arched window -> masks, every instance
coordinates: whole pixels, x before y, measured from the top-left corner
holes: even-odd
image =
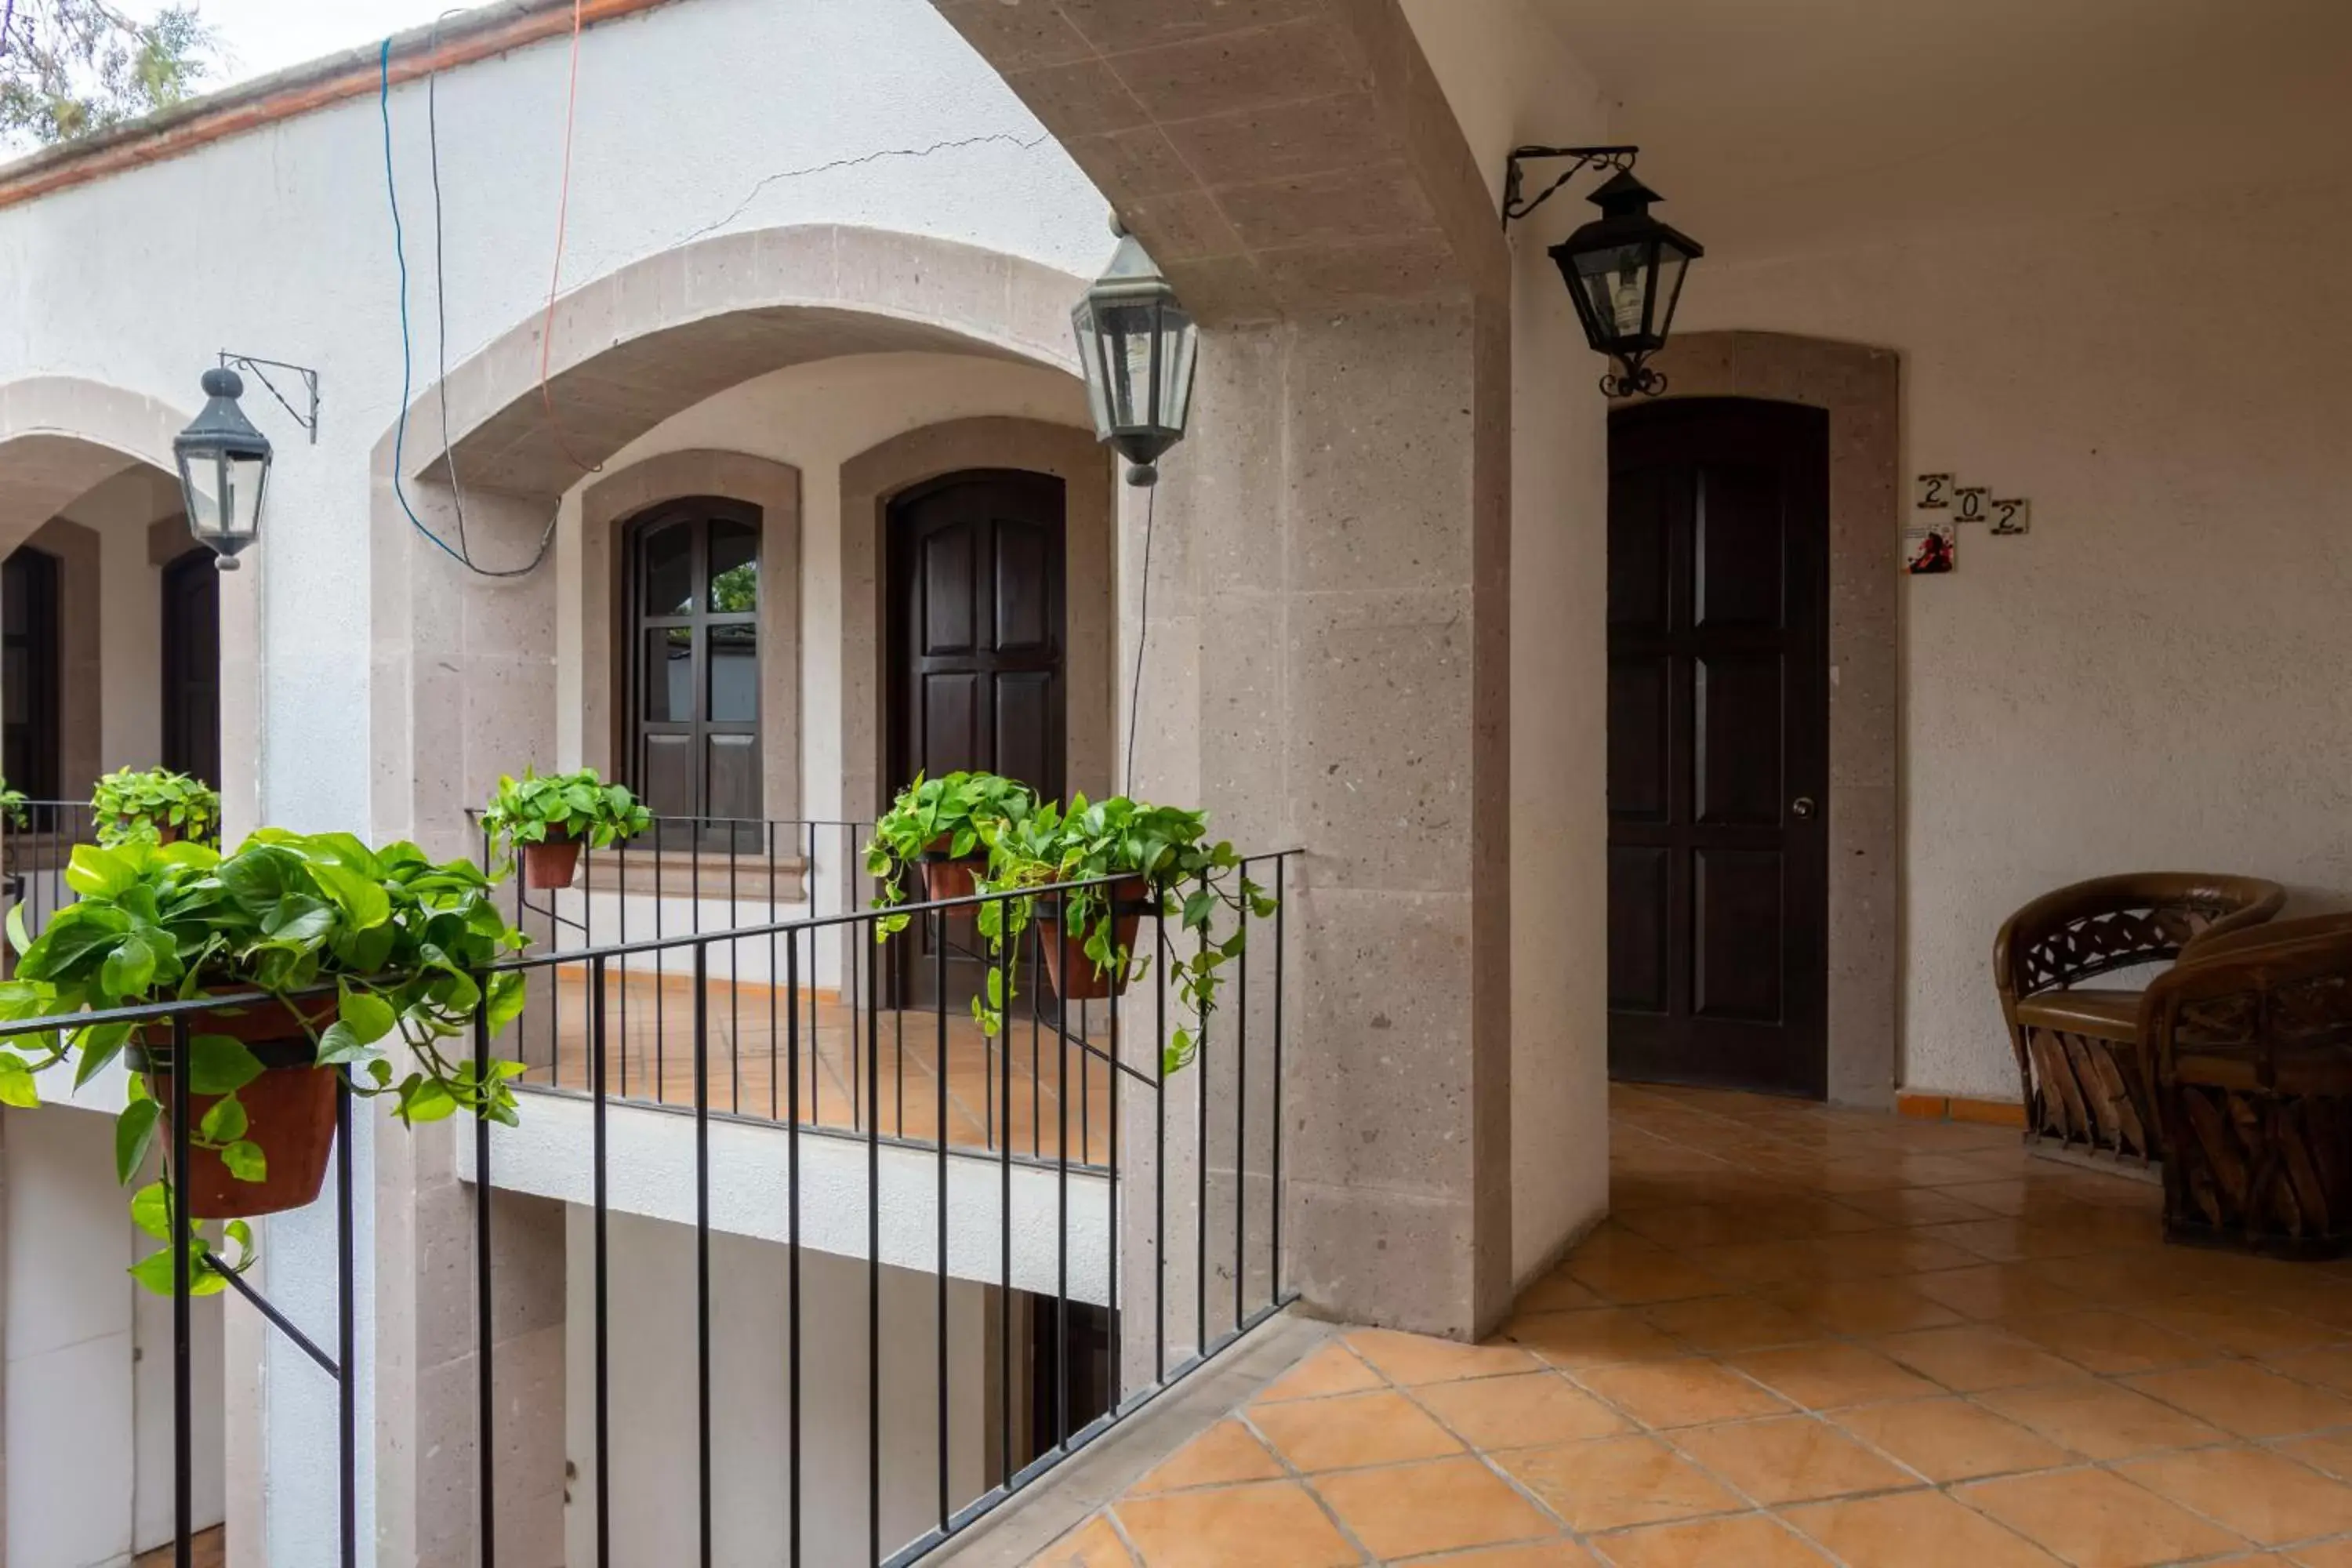
[[[756,819],[762,816],[760,694],[761,512],[754,507],[718,499],[699,498],[666,503],[635,521],[629,531],[629,678],[627,716],[631,783],[658,816]]]

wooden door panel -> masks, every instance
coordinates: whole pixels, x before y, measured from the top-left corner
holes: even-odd
[[[646,733],[642,738],[638,774],[643,785],[643,797],[649,810],[657,816],[696,816],[694,737],[690,732],[679,733]]]
[[[1782,771],[1784,663],[1779,653],[1733,653],[1700,654],[1694,662],[1696,821],[1707,826],[1775,826],[1781,821],[1783,806]]]
[[[984,676],[968,670],[929,673],[922,676],[919,769],[929,776],[985,768],[990,762],[992,750],[982,735],[982,688]]]
[[[1060,684],[1053,671],[1008,672],[995,678],[994,747],[997,771],[1012,777],[1027,779],[1059,772],[1051,755],[1057,729],[1056,705],[1060,700]]]
[[[1612,417],[1609,731],[1612,1070],[1618,1076],[1820,1095],[1826,1089],[1827,420],[1818,410],[1729,399],[1686,399],[1624,410]]]
[[[994,578],[994,649],[999,655],[1033,654],[1050,649],[1059,637],[1058,610],[1048,589],[1060,574],[1048,559],[1050,545],[1046,531],[1016,520],[1001,520],[994,531],[996,555]]]
[[[973,652],[978,642],[976,539],[972,530],[961,529],[925,536],[920,544],[922,558],[923,637],[921,653],[929,658]]]
[[[761,773],[756,735],[715,733],[708,735],[706,762],[710,816],[720,818],[756,819],[761,816],[760,782]]]

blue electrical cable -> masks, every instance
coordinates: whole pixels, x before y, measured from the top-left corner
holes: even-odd
[[[409,278],[394,170],[393,133],[389,110],[389,64],[393,40],[387,37],[380,49],[379,108],[383,132],[386,184],[399,276],[399,315],[402,342],[403,377],[396,432],[393,485],[396,500],[414,528],[450,558],[475,574],[493,578],[527,575],[543,563],[557,521],[551,517],[532,561],[520,568],[502,570],[482,568],[432,531],[416,513],[404,489],[404,445],[413,385],[413,344],[409,304]]]

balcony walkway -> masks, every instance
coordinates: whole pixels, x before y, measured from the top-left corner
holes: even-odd
[[[1106,1165],[1110,1152],[1109,1027],[1105,1005],[1093,1004],[1083,1019],[1093,1052],[1067,1043],[1058,1054],[1051,1031],[1014,1016],[1001,1043],[989,1041],[968,1013],[950,1011],[945,1019],[946,1118],[950,1150],[996,1153],[1000,1133],[1010,1131],[1013,1155],[1056,1160],[1065,1127],[1073,1164]],[[868,1015],[828,992],[802,991],[799,997],[798,1064],[802,1126],[862,1134],[868,1127],[866,1100],[871,1076],[881,1134],[936,1147],[940,1123],[940,1015],[934,1011],[886,1009],[872,1016],[875,1056],[867,1060]],[[688,1109],[695,1104],[693,981],[688,976],[609,971],[606,976],[606,1087],[615,1099]],[[793,1041],[786,993],[779,986],[718,977],[709,982],[705,1074],[713,1111],[782,1122],[789,1116]],[[524,1055],[537,1065],[523,1081],[582,1090],[591,1084],[589,978],[583,971],[566,970],[550,1014],[556,1043],[551,1062],[545,1018],[527,1014]],[[1131,1077],[1122,1090],[1122,1104],[1141,1088]],[[1003,1090],[1010,1070],[1010,1107]]]
[[[1478,1348],[1391,1332],[1359,1331],[1319,1349],[1035,1560],[1057,1568],[1323,1568],[1379,1563],[1452,1568],[2127,1568],[2178,1563],[2352,1568],[2352,1266],[2294,1266],[2160,1246],[2154,1186],[2027,1158],[2011,1131],[1895,1120],[1725,1093],[1621,1088],[1614,1092],[1613,1219],[1525,1296],[1500,1336]]]

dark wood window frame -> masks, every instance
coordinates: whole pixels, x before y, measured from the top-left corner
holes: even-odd
[[[7,784],[32,799],[56,799],[60,793],[62,647],[61,626],[64,562],[51,552],[23,545],[6,560],[5,569],[21,601],[4,631],[7,653],[19,654],[27,677],[22,683],[22,718],[8,722]]]
[[[757,674],[752,682],[752,717],[748,721],[716,721],[709,718],[710,634],[715,627],[752,627],[761,663],[766,658],[760,604],[744,612],[721,612],[709,609],[709,543],[714,522],[748,528],[754,540],[763,595],[781,589],[767,582],[762,510],[754,505],[718,497],[691,497],[667,500],[630,520],[625,528],[622,626],[626,637],[622,714],[626,752],[625,782],[641,794],[649,795],[648,738],[661,736],[685,737],[692,752],[693,811],[668,815],[757,819],[765,814],[755,799],[750,811],[713,812],[708,752],[711,735],[748,737],[753,771],[752,794],[758,797],[764,774],[764,720]],[[693,718],[651,721],[646,716],[649,634],[688,632]],[[653,537],[680,523],[690,528],[691,612],[684,614],[654,614],[646,609],[646,546]]]

